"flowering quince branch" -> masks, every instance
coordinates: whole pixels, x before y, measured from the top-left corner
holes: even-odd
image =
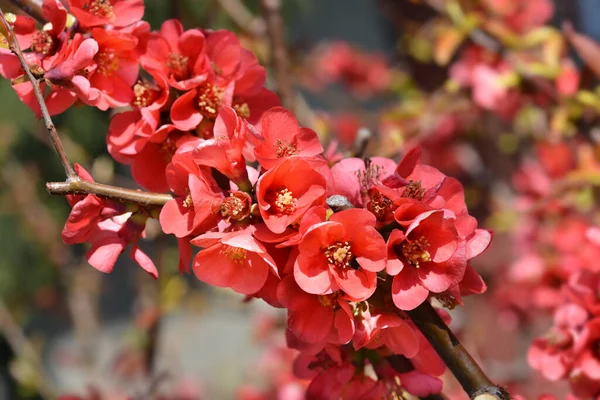
[[[122,202],[138,204],[144,206],[157,207],[161,207],[174,198],[171,195],[128,189],[93,182],[89,182],[79,179],[63,182],[50,182],[46,183],[46,187],[49,193],[55,195],[78,195],[92,194],[104,199],[114,200]]]
[[[51,182],[46,185],[50,194],[60,195],[81,194],[93,194],[102,198],[133,203],[145,206],[162,206],[172,198],[170,195],[133,190],[84,181],[79,178],[72,167],[50,115],[39,86],[38,79],[34,76],[29,67],[11,26],[6,19],[4,12],[0,8],[0,15],[4,28],[8,34],[8,44],[10,49],[16,56],[33,87],[33,91],[40,108],[45,125],[50,135],[53,146],[60,159],[67,176],[67,182]],[[22,2],[24,6],[23,11],[35,10],[35,3]],[[21,6],[21,2],[14,2],[16,6]]]
[[[493,399],[506,400],[511,398],[504,388],[494,385],[440,317],[430,303],[424,302],[413,310],[407,311],[412,320],[425,336],[457,379],[467,394],[473,399]]]
[[[130,165],[133,179],[147,190],[171,194],[145,193],[96,184],[83,168],[75,164],[73,173],[61,147],[68,182],[47,184],[51,194],[65,194],[72,209],[61,234],[64,243],[91,243],[86,260],[99,271],[111,273],[119,256],[129,247],[131,259],[154,278],[159,277],[156,265],[138,246],[149,218],[158,218],[163,232],[178,238],[180,274],[192,272],[199,280],[287,309],[287,346],[299,351],[293,370],[299,378],[309,380],[306,398],[347,399],[397,398],[407,393],[421,398],[442,392],[442,376],[447,364],[472,398],[482,395],[505,399],[448,330],[449,314],[430,305],[433,298],[449,309],[461,304],[464,296],[484,293],[486,285],[469,261],[487,249],[492,237],[489,231],[477,228],[477,220],[468,214],[462,183],[421,162],[419,147],[408,151],[399,163],[384,157],[330,159],[313,130],[300,126],[294,114],[282,107],[276,95],[264,87],[267,72],[232,32],[184,28],[178,20],[166,20],[155,33],[142,18],[143,0],[69,1],[70,11],[77,21],[77,30],[66,28],[67,12],[59,0],[44,0],[44,17],[52,23],[52,31],[39,31],[27,19],[11,25],[4,19],[8,36],[16,43],[14,54],[1,53],[0,72],[11,81],[22,101],[46,117],[63,112],[78,100],[101,110],[127,106],[127,110],[113,116],[107,136],[108,151],[117,162]],[[279,1],[263,0],[281,94],[287,104],[292,101]],[[48,92],[45,98],[33,75],[24,83],[15,79],[31,64]],[[16,46],[22,39],[27,59]],[[202,248],[193,258],[191,245]]]
[[[15,54],[33,87],[33,89],[36,99],[40,106],[41,112],[46,128],[50,135],[52,143],[59,157],[64,169],[68,180],[78,179],[70,163],[47,108],[36,77],[32,73],[23,54],[19,43],[15,35],[11,26],[6,19],[3,11],[0,8],[0,17],[2,20],[3,27],[7,34],[6,36],[10,50]]]

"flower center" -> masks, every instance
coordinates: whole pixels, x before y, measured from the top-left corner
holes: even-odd
[[[318,298],[320,304],[324,307],[330,307],[334,309],[339,309],[338,299],[343,295],[343,292],[339,291],[334,292],[334,293],[326,295],[319,295]]]
[[[198,89],[197,105],[201,114],[206,117],[213,120],[217,118],[220,107],[221,101],[224,91],[223,89],[208,83]]]
[[[308,364],[308,369],[310,370],[317,369],[321,369],[326,370],[334,367],[338,364],[324,351],[322,351],[314,356],[314,360]]]
[[[277,158],[287,157],[292,156],[298,154],[297,144],[293,143],[289,143],[286,141],[282,141],[278,138],[274,147],[276,151]]]
[[[222,251],[220,252],[223,254],[227,257],[229,261],[236,263],[242,263],[246,258],[246,253],[247,253],[246,249],[235,247],[225,245]]]
[[[296,210],[297,204],[297,198],[295,198],[290,190],[285,188],[273,193],[272,193],[267,196],[267,200],[271,205],[277,215],[289,215],[293,214]]]
[[[429,242],[422,235],[419,239],[411,241],[407,240],[402,243],[402,253],[409,263],[419,269],[421,262],[431,262],[431,256],[429,252],[425,249],[430,246]]]
[[[169,137],[167,137],[167,138],[160,146],[160,151],[163,155],[165,160],[168,162],[170,162],[177,149],[176,142]]]
[[[134,96],[133,105],[139,107],[146,107],[156,101],[160,95],[160,91],[155,88],[152,83],[144,79],[137,81],[133,88]]]
[[[560,331],[552,331],[545,335],[546,342],[553,348],[554,352],[560,351],[561,350],[565,350],[572,346],[573,342],[572,336],[564,332]]]
[[[392,207],[392,201],[387,197],[382,194],[377,190],[372,190],[370,194],[371,201],[367,205],[368,210],[375,215],[378,221],[385,221],[391,218]]]
[[[421,200],[424,197],[425,193],[425,189],[421,186],[421,181],[417,181],[409,180],[409,182],[407,186],[406,186],[402,195],[404,197],[413,198],[417,200]]]
[[[194,206],[192,197],[190,193],[189,192],[183,202],[183,206],[186,208],[193,208]]]
[[[169,58],[166,63],[166,66],[169,71],[169,75],[178,81],[186,79],[188,76],[188,63],[189,59],[188,57],[172,53],[170,53]]]
[[[99,17],[109,18],[110,19],[114,17],[113,7],[112,6],[110,0],[92,0],[84,3],[83,9],[92,14]]]
[[[336,243],[325,248],[323,251],[329,264],[333,265],[337,267],[345,269],[347,268],[351,268],[351,263],[353,259],[353,254],[351,250],[351,246],[349,242],[336,242]]]
[[[111,76],[115,74],[119,67],[119,59],[114,49],[107,48],[101,51],[95,56],[95,60],[98,66],[97,69],[98,72],[105,76]]]
[[[242,103],[240,104],[234,104],[233,107],[237,114],[237,115],[241,117],[241,118],[248,119],[251,115],[250,109],[247,103]]]
[[[238,197],[231,194],[231,196],[225,199],[221,204],[219,208],[219,211],[222,217],[226,220],[232,219],[238,221],[244,219],[249,213],[248,203]]]
[[[54,52],[56,47],[56,43],[52,37],[48,32],[42,30],[38,30],[32,37],[31,48],[34,51],[45,56],[50,54]]]

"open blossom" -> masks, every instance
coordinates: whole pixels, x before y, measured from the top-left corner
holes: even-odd
[[[411,223],[404,233],[400,230],[393,230],[388,240],[388,256],[387,273],[394,276],[392,290],[394,302],[399,309],[411,310],[427,299],[429,292],[440,293],[446,290],[452,285],[459,283],[465,272],[467,260],[465,243],[459,238],[458,233],[452,219],[444,218],[444,211],[431,210],[419,214]],[[400,212],[396,219],[405,218]]]
[[[65,224],[62,234],[63,241],[68,244],[87,242],[96,225],[104,220],[124,213],[125,209],[123,205],[119,203],[101,199],[94,195],[90,194],[85,196],[79,195],[68,195],[67,199],[72,208],[71,212]],[[75,164],[75,170],[80,179],[89,182],[94,182],[89,173],[79,164]]]
[[[95,64],[94,58],[98,50],[98,43],[93,38],[85,38],[80,34],[76,34],[71,41],[64,45],[48,65],[43,66],[46,71],[44,78],[51,83],[50,90],[46,92],[47,82],[40,83],[40,88],[44,94],[46,104],[51,115],[62,113],[79,98],[86,102],[91,102],[97,99],[97,94],[90,91],[90,81],[81,72]],[[39,116],[42,115],[34,93],[32,84],[28,81],[21,83],[15,84],[13,88],[22,101]]]
[[[257,199],[261,215],[266,226],[274,233],[283,233],[288,226],[298,222],[310,207],[325,203],[325,178],[304,160],[300,158],[291,158],[284,161],[260,177],[256,187]]]
[[[355,349],[359,349],[363,347],[375,349],[384,345],[395,354],[403,355],[408,358],[416,356],[419,351],[419,338],[413,326],[396,314],[367,310],[362,312],[357,318],[357,326],[356,333],[353,339],[353,345]]]
[[[252,53],[241,47],[239,40],[232,32],[220,30],[212,32],[204,31],[206,38],[204,61],[202,73],[205,79],[201,84],[192,87],[175,101],[172,106],[170,115],[173,122],[179,129],[188,130],[194,129],[204,122],[212,123],[218,115],[221,107],[226,106],[234,108],[239,115],[253,125],[257,124],[264,112],[270,108],[279,105],[279,101],[273,93],[264,88],[266,77],[266,71],[258,62]],[[197,65],[201,62],[202,58],[198,58]]]
[[[197,138],[189,133],[177,131],[172,125],[164,125],[146,139],[143,147],[133,158],[133,162],[131,162],[131,172],[134,179],[139,185],[149,190],[158,191],[167,191],[169,187],[166,173],[167,167],[176,153],[178,149],[187,144],[194,142]]]
[[[204,248],[195,257],[193,263],[193,271],[197,278],[209,284],[220,287],[228,287],[239,293],[246,294],[252,294],[258,292],[264,285],[270,273],[278,275],[277,265],[272,257],[267,251],[265,246],[252,237],[251,229],[226,233],[210,232],[199,236],[192,240],[192,244]]]
[[[288,275],[282,279],[277,288],[277,296],[281,304],[288,309],[288,327],[299,340],[309,343],[325,343],[346,344],[352,339],[354,332],[354,322],[349,300],[340,291],[327,295],[315,295],[307,293],[300,289],[292,276]]]
[[[306,393],[306,398],[325,399],[340,398],[345,386],[352,378],[356,371],[356,369],[350,361],[348,355],[343,353],[341,349],[333,345],[329,345],[315,355],[308,352],[300,353],[294,362],[294,372],[296,376],[302,379],[310,379],[311,381]]]
[[[62,232],[63,241],[70,244],[88,242],[92,245],[85,257],[92,266],[100,271],[107,273],[111,272],[118,258],[130,244],[132,245],[130,256],[135,261],[147,272],[154,277],[158,278],[158,272],[153,262],[138,246],[138,242],[143,235],[147,218],[146,213],[128,212],[119,204],[104,200],[90,194],[86,196],[69,196],[69,202],[74,206]],[[81,179],[92,182],[91,176],[80,166],[76,164],[76,171]]]
[[[299,126],[298,122],[291,112],[281,107],[275,107],[266,112],[261,119],[260,137],[253,140],[255,142],[254,153],[257,160],[263,168],[268,169],[272,168],[283,159],[293,156],[298,156],[306,158],[316,157],[324,151],[315,132],[311,129]]]
[[[140,60],[143,68],[156,71],[166,77],[169,85],[179,90],[188,90],[199,85],[206,80],[205,36],[199,29],[192,29],[184,32],[182,24],[176,20],[168,20],[163,23],[159,32],[151,34],[148,39],[147,52]]]
[[[144,79],[138,80],[133,86],[133,92],[134,96],[130,104],[133,110],[116,114],[111,120],[107,136],[107,143],[108,151],[114,159],[123,164],[131,164],[149,141],[158,141],[150,137],[156,134],[160,136],[165,128],[167,133],[175,128],[168,125],[159,126],[160,120],[160,112],[167,102],[170,94],[166,79],[161,75],[150,71],[149,74],[155,79],[151,80]]]
[[[76,18],[83,28],[88,28],[97,26],[110,25],[117,28],[126,27],[140,20],[144,13],[144,4],[143,0],[69,0],[69,7],[70,11]]]
[[[213,139],[203,140],[193,149],[193,159],[200,165],[208,166],[214,168],[224,175],[236,184],[244,189],[248,188],[249,183],[245,160],[243,152],[246,141],[248,128],[246,123],[243,119],[239,117],[233,109],[229,107],[222,107],[215,123]]]
[[[377,272],[385,268],[385,242],[379,233],[375,229],[375,217],[366,210],[358,209],[352,209],[335,213],[328,221],[314,225],[304,235],[299,245],[299,255],[294,267],[294,276],[299,286],[308,293],[317,294],[328,294],[340,290],[357,301],[364,300],[370,297],[376,289],[377,279]]]
[[[114,30],[107,30],[100,28],[95,28],[90,32],[100,48],[94,58],[96,66],[88,77],[91,86],[91,90],[96,92],[95,99],[91,104],[104,111],[109,108],[120,107],[127,105],[134,100],[134,92],[132,88],[138,78],[139,68],[138,60],[133,55],[133,50],[138,46],[138,39],[133,35]]]
[[[217,210],[225,197],[212,177],[194,163],[189,153],[184,153],[175,156],[167,168],[166,174],[169,185],[176,197],[165,204],[161,210],[160,221],[164,232],[182,238],[191,234],[198,234],[203,233],[217,226],[218,217]]]

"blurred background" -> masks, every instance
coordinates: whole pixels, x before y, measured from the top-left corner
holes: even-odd
[[[47,195],[44,182],[64,180],[63,172],[43,126],[14,93],[8,81],[0,81],[0,399],[52,398],[59,393],[107,399],[156,397],[190,399],[272,398],[273,379],[290,379],[290,353],[271,351],[285,343],[281,327],[286,315],[258,301],[247,302],[230,291],[206,287],[192,276],[178,275],[176,241],[161,234],[158,224],[150,225],[142,246],[156,262],[161,274],[156,282],[122,256],[111,275],[102,274],[85,263],[85,247],[63,245],[60,234],[70,209],[64,198]],[[449,69],[468,45],[457,39],[441,10],[449,10],[445,1],[377,0],[285,0],[283,14],[296,98],[295,107],[301,123],[318,131],[331,152],[353,152],[362,142],[355,137],[360,128],[368,128],[377,139],[367,143],[367,154],[397,157],[413,144],[423,145],[426,161],[461,180],[466,187],[468,203],[482,226],[497,230],[491,250],[474,264],[490,285],[517,259],[514,227],[520,216],[511,208],[516,198],[511,182],[520,162],[547,132],[550,119],[539,104],[513,118],[475,109],[469,96],[458,96]],[[543,318],[523,325],[523,312],[513,304],[498,306],[498,291],[493,289],[453,311],[453,328],[461,332],[463,341],[497,381],[524,385],[523,394],[539,394],[541,384],[527,366],[525,355],[532,337],[546,329],[549,322]],[[147,0],[145,17],[155,30],[168,18],[180,18],[186,28],[229,29],[239,33],[245,46],[254,51],[266,66],[270,56],[258,0]],[[111,114],[88,106],[73,107],[54,119],[71,161],[82,164],[98,182],[135,188],[127,167],[114,163],[107,152],[105,138]],[[557,27],[570,20],[578,31],[600,40],[600,3],[596,0],[531,1],[549,4],[552,8],[546,23]],[[456,1],[464,11],[492,1]],[[509,295],[519,299],[532,293],[511,288]],[[523,18],[535,19],[536,12],[522,11]],[[0,1],[2,8],[14,10],[6,1]],[[591,118],[589,138],[597,121]],[[557,385],[554,394],[565,389]],[[250,397],[259,392],[266,397]]]

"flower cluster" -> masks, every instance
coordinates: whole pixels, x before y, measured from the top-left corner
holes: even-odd
[[[434,298],[449,309],[462,303],[462,296],[481,293],[487,288],[469,261],[486,249],[492,237],[489,231],[477,228],[477,222],[467,211],[462,184],[422,162],[419,148],[408,151],[399,163],[387,158],[326,158],[316,132],[300,125],[291,112],[279,106],[279,99],[265,87],[265,70],[231,31],[185,30],[177,20],[166,21],[156,33],[142,20],[143,0],[69,1],[71,19],[59,0],[45,0],[43,10],[49,25],[39,31],[31,21],[15,20],[14,25],[31,70],[41,79],[50,113],[58,114],[78,101],[103,110],[124,106],[126,110],[113,116],[107,136],[108,151],[116,161],[131,166],[132,176],[146,190],[171,193],[172,197],[160,210],[142,205],[124,205],[92,195],[68,197],[73,208],[62,234],[66,243],[91,243],[87,261],[100,271],[110,272],[120,254],[131,244],[131,257],[152,276],[158,277],[156,265],[137,247],[149,218],[158,218],[163,231],[179,239],[180,273],[191,271],[200,280],[287,309],[287,344],[300,351],[294,369],[298,376],[312,381],[306,390],[310,398],[376,399],[405,391],[421,397],[440,392],[444,364],[405,313]],[[24,82],[13,55],[3,51],[3,71],[22,100],[39,114],[30,83]],[[344,62],[334,74],[353,77]],[[91,181],[91,177],[79,166],[76,171],[81,179]],[[202,248],[192,261],[192,245]],[[372,81],[362,71],[357,81]]]
[[[554,314],[554,325],[544,336],[536,338],[529,349],[528,358],[530,366],[537,370],[547,379],[553,381],[568,379],[573,394],[579,398],[596,398],[600,393],[600,354],[599,350],[600,330],[600,306],[598,302],[598,291],[600,287],[600,277],[598,273],[584,270],[573,274],[563,288],[564,302],[556,310]]]

